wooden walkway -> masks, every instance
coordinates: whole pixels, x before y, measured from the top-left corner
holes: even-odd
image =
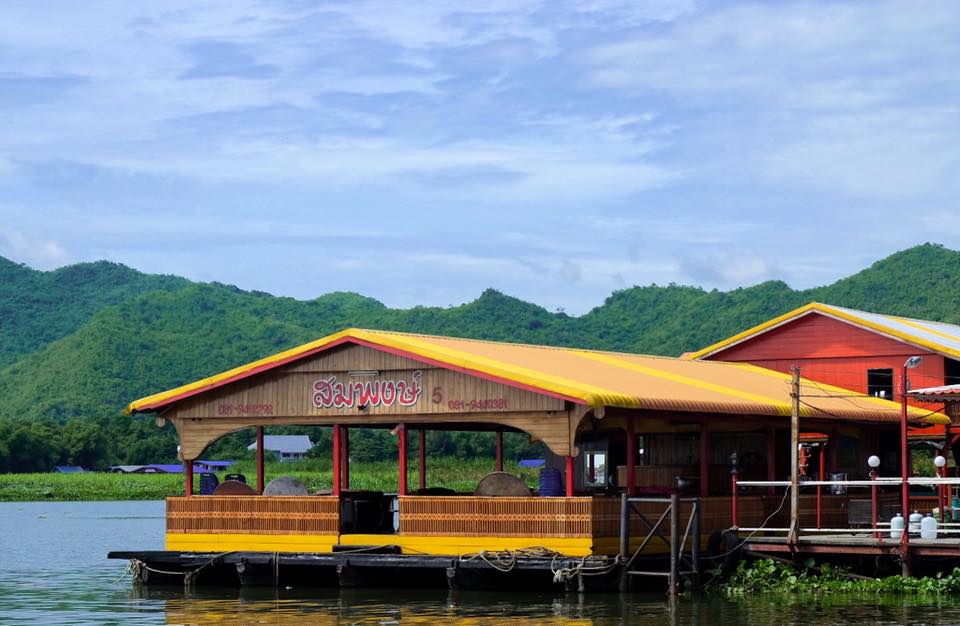
[[[888,536],[877,539],[869,532],[855,534],[801,534],[795,544],[790,544],[785,537],[764,537],[760,536],[742,537],[745,549],[753,552],[831,554],[899,555],[903,551],[900,539],[892,539]],[[911,537],[908,542],[909,553],[918,556],[952,556],[960,558],[960,537],[941,538],[930,540]]]

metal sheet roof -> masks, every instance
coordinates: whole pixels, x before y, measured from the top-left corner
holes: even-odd
[[[817,313],[838,319],[873,331],[897,340],[956,358],[960,358],[960,326],[944,323],[867,312],[814,302],[796,309],[697,351],[685,354],[683,358],[690,359],[700,359],[731,347],[796,319],[812,313]]]
[[[307,435],[264,435],[264,450],[286,453],[305,453],[313,447],[313,444]],[[248,450],[256,450],[256,441],[247,447]]]
[[[791,411],[789,375],[751,365],[552,347],[358,329],[347,330],[193,383],[137,400],[126,407],[128,412],[154,411],[185,398],[225,385],[343,344],[364,345],[502,383],[560,397],[589,406],[746,415],[787,416]],[[806,396],[801,407],[801,416],[858,421],[897,421],[900,409],[897,404],[804,379],[800,396]],[[947,417],[911,407],[910,421],[919,424],[947,422]]]

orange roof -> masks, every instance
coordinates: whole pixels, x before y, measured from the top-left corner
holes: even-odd
[[[515,386],[562,397],[592,407],[613,407],[745,415],[787,416],[791,413],[790,376],[747,364],[687,360],[663,357],[495,342],[371,330],[350,329],[184,386],[136,400],[127,407],[128,412],[153,411],[183,399],[346,343],[365,345]],[[898,421],[901,409],[894,403],[803,380],[801,416],[860,421]],[[911,407],[910,422],[918,424],[944,423],[946,416]]]

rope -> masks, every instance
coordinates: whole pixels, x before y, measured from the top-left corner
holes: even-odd
[[[735,546],[723,553],[709,557],[716,561],[729,555],[740,549],[746,542],[746,541],[759,532],[763,531],[771,519],[783,510],[792,487],[787,486],[784,495],[778,508],[765,519],[761,525],[748,534]],[[728,530],[734,530],[732,528]]]
[[[139,579],[141,570],[159,574],[184,577],[184,585],[189,586],[193,582],[200,571],[233,551],[229,551],[215,555],[198,567],[192,570],[182,571],[173,571],[163,570],[151,567],[145,562],[135,559],[130,560],[123,574],[114,582],[118,582],[128,573],[133,574],[135,580]]]
[[[560,553],[544,547],[538,546],[514,550],[482,551],[477,553],[463,554],[458,557],[459,562],[470,562],[479,559],[492,568],[504,573],[512,571],[517,565],[518,557],[533,558],[551,558],[551,571],[554,583],[562,583],[575,577],[604,575],[614,570],[621,563],[619,554],[611,562],[606,556],[598,555],[584,555],[577,564],[564,567],[558,566],[557,561],[565,556]]]

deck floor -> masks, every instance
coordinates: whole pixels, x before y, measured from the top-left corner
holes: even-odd
[[[899,554],[902,550],[902,541],[882,535],[880,539],[875,538],[869,531],[855,534],[801,534],[795,544],[791,545],[785,537],[769,537],[755,536],[743,538],[746,549],[757,552],[846,553],[865,554]],[[911,537],[908,542],[909,552],[920,555],[941,556],[960,556],[960,537],[949,537],[930,540]]]

